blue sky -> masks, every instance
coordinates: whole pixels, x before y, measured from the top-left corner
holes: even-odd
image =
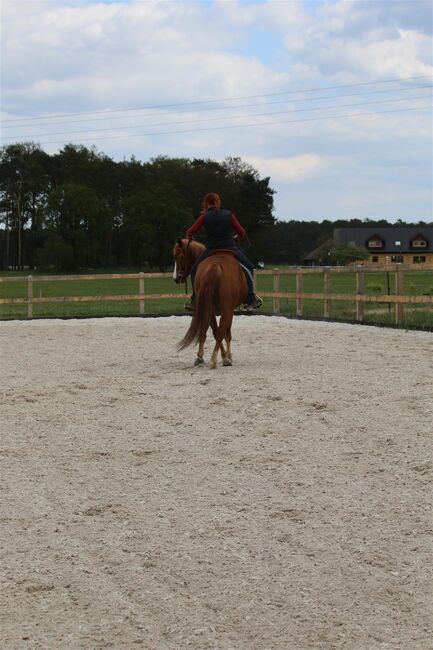
[[[272,0],[257,2],[237,0],[189,2],[141,0],[95,2],[79,0],[2,1],[2,99],[1,104],[2,144],[22,140],[36,140],[51,154],[69,141],[92,146],[118,160],[134,157],[144,161],[159,155],[222,160],[228,156],[239,156],[254,166],[275,190],[275,216],[281,220],[296,219],[378,218],[432,221],[432,5],[430,0]]]

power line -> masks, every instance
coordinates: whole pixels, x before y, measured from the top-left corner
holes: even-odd
[[[80,139],[80,143],[88,141],[112,140],[116,139],[136,137],[144,137],[166,135],[175,135],[217,130],[259,127],[283,124],[292,124],[316,121],[324,121],[332,119],[344,119],[354,117],[381,115],[393,113],[399,113],[411,111],[423,111],[433,109],[433,105],[407,108],[368,112],[352,113],[339,115],[300,119],[296,120],[287,120],[234,125],[230,125],[211,127],[203,127],[196,129],[188,129],[177,131],[165,131],[127,134]],[[70,139],[60,141],[47,141],[38,144],[51,144],[56,145],[70,143]]]
[[[426,85],[415,85],[404,88],[397,88],[385,89],[356,93],[341,94],[322,97],[321,96],[304,98],[286,99],[268,102],[265,105],[263,102],[243,104],[239,106],[228,106],[206,107],[199,109],[188,109],[181,111],[177,111],[177,113],[191,113],[211,111],[229,110],[233,108],[244,108],[246,109],[264,105],[268,106],[277,104],[292,103],[300,103],[333,99],[339,99],[349,97],[360,97],[378,94],[409,92],[418,89],[432,89],[433,87],[430,83]],[[85,118],[81,120],[61,120],[50,122],[49,126],[57,124],[83,124],[89,121],[123,120],[128,116],[122,115],[120,116],[109,116],[90,118]],[[172,110],[168,112],[160,112],[148,113],[146,117],[170,115],[174,114]],[[27,125],[3,126],[3,129],[30,128],[33,124]],[[141,115],[133,116],[134,117],[141,117]]]
[[[121,109],[112,109],[101,111],[76,112],[72,113],[54,114],[46,116],[36,116],[32,118],[17,118],[13,120],[5,120],[0,123],[5,124],[13,122],[29,121],[50,119],[58,117],[71,117],[85,115],[94,115],[121,112],[178,107],[198,105],[206,105],[228,101],[238,101],[244,99],[253,99],[314,92],[324,92],[331,90],[346,88],[366,86],[388,83],[411,81],[424,78],[431,78],[432,75],[419,75],[417,76],[393,78],[389,79],[338,85],[334,86],[310,88],[272,93],[251,95],[209,100],[198,100],[190,102],[184,102],[168,104],[152,105],[137,107],[128,107]]]
[[[413,97],[408,97],[388,99],[377,99],[369,102],[351,103],[346,104],[296,109],[291,109],[283,111],[271,111],[252,114],[251,117],[262,117],[292,113],[318,111],[333,109],[350,108],[375,104],[379,104],[392,103],[404,101],[412,101],[420,99],[428,99],[427,95],[420,95]],[[134,125],[129,128],[156,127],[163,126],[190,125],[222,120],[245,119],[246,115],[231,115],[223,117],[215,117],[211,118],[169,122]],[[73,136],[77,134],[96,132],[116,131],[122,128],[128,128],[128,127],[117,126],[117,127],[90,129],[68,132],[63,131],[59,132],[52,132],[26,135],[25,137],[31,139],[49,136],[54,136],[65,135],[68,133]],[[8,140],[12,137],[8,135]]]

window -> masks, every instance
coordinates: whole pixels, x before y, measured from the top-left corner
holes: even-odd
[[[421,238],[417,237],[419,238],[415,238],[411,243],[413,248],[424,248],[427,246],[427,242],[425,239]]]
[[[373,263],[377,263],[379,260],[378,256],[377,255],[373,255],[372,257],[372,261]]]
[[[399,240],[395,241],[395,245],[398,246],[402,245],[401,244],[401,242],[402,241]]]
[[[392,255],[391,258],[391,262],[396,263],[403,263],[403,255]]]
[[[422,255],[415,255],[417,256],[413,256],[413,263],[425,263],[426,261],[426,256]]]
[[[368,248],[382,248],[383,246],[383,241],[378,237],[373,237],[369,239],[367,243]]]

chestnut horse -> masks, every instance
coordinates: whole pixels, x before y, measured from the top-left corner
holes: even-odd
[[[210,362],[210,368],[216,368],[218,352],[221,351],[223,366],[232,366],[231,339],[231,327],[235,309],[243,303],[247,294],[247,281],[240,265],[233,252],[221,250],[213,253],[199,264],[195,279],[195,304],[191,324],[183,339],[179,344],[178,349],[182,350],[190,345],[198,343],[199,347],[195,365],[203,364],[204,345],[208,328],[211,326],[215,340],[215,345]],[[178,241],[174,248],[175,267],[174,280],[180,282],[185,281],[194,261],[203,250],[203,246],[197,242],[184,239]],[[216,316],[220,313],[220,319],[218,324]]]

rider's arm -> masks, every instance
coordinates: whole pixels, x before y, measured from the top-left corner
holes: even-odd
[[[204,213],[201,213],[197,220],[194,223],[186,232],[186,238],[191,238],[204,224]]]
[[[232,224],[235,231],[241,241],[246,235],[246,230],[242,227],[233,213],[232,214],[231,216],[232,220]]]

